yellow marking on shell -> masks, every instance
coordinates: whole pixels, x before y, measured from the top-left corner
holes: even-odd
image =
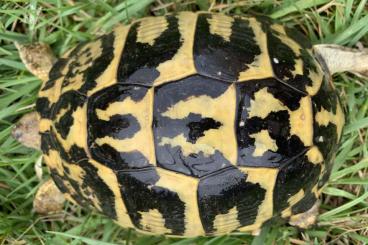
[[[314,164],[322,164],[324,159],[322,154],[319,150],[317,146],[313,146],[307,151],[306,155],[308,159],[308,161]]]
[[[145,156],[150,163],[155,164],[156,160],[155,157],[155,153],[153,141],[153,135],[151,126],[152,124],[153,110],[152,106],[153,102],[153,90],[149,90],[144,97],[140,101],[136,102],[129,97],[123,101],[115,102],[109,105],[106,110],[102,110],[98,109],[96,111],[98,117],[102,120],[109,120],[110,117],[117,114],[132,114],[137,120],[140,126],[140,129],[133,137],[125,139],[115,139],[109,136],[104,136],[106,137],[96,139],[96,143],[99,145],[107,144],[113,147],[118,151],[123,152],[139,151]]]
[[[177,193],[181,201],[185,203],[185,227],[184,236],[191,237],[197,236],[201,236],[205,234],[201,221],[199,211],[197,195],[197,191],[199,182],[199,179],[184,175],[180,174],[160,168],[156,168],[157,172],[160,178],[156,184],[155,182],[155,186],[163,187]]]
[[[106,184],[110,189],[113,193],[115,197],[114,199],[115,201],[114,205],[117,217],[116,223],[117,223],[123,227],[129,228],[134,226],[131,220],[126,207],[123,201],[123,197],[122,197],[120,189],[120,185],[117,177],[113,170],[101,164],[94,160],[90,159],[89,161],[92,165],[98,169],[98,175]]]
[[[271,138],[268,132],[268,130],[261,130],[260,132],[253,134],[249,135],[250,137],[255,139],[255,144],[254,142],[255,148],[255,150],[252,155],[255,157],[257,157],[262,156],[265,152],[269,151],[268,150],[276,152],[278,148],[275,140]]]
[[[336,127],[336,132],[338,136],[337,141],[339,141],[345,121],[344,114],[341,107],[339,103],[338,103],[336,107],[336,115],[332,112],[327,110],[322,107],[321,111],[317,112],[315,116],[315,119],[319,126],[327,126],[331,123],[335,125]]]
[[[63,80],[63,77],[58,78],[60,79],[55,80],[55,83],[53,87],[49,89],[45,90],[42,90],[42,89],[46,84],[46,82],[44,82],[40,91],[39,92],[38,96],[41,97],[45,97],[49,100],[50,104],[56,103],[59,99],[61,94],[61,88]],[[65,74],[67,70],[65,66],[64,68],[61,72],[61,74]]]
[[[73,113],[72,115],[73,119],[73,123],[70,128],[69,132],[65,140],[57,133],[55,126],[53,126],[53,130],[55,133],[57,139],[65,150],[68,151],[70,150],[71,146],[76,145],[84,149],[87,149],[87,133],[88,135],[87,128],[87,103],[86,103],[81,107],[77,107],[77,108]],[[62,109],[58,115],[57,116],[57,120],[61,118],[61,116],[65,114],[66,111],[67,113],[67,109]],[[89,152],[87,151],[87,155],[89,155]]]
[[[193,153],[197,154],[201,152],[207,157],[214,154],[216,149],[212,146],[207,144],[203,144],[199,143],[193,144],[192,143],[187,141],[188,140],[184,137],[184,133],[179,135],[173,138],[166,137],[162,137],[161,141],[159,143],[160,146],[163,146],[167,144],[172,146],[173,147],[180,146],[182,151],[183,155],[187,157],[192,153]]]
[[[166,111],[162,113],[162,115],[173,119],[182,119],[186,117],[191,113],[199,114],[204,118],[212,118],[222,124],[219,129],[211,129],[204,132],[204,136],[199,138],[198,139],[195,144],[182,142],[182,138],[179,136],[173,139],[163,138],[161,144],[166,144],[162,142],[168,143],[174,147],[181,144],[181,148],[183,152],[193,152],[193,153],[204,150],[203,153],[209,155],[216,150],[223,154],[225,158],[233,164],[235,164],[237,160],[237,146],[234,126],[236,107],[235,86],[231,85],[222,95],[216,98],[212,98],[206,95],[196,96],[191,96],[184,101],[180,101],[176,104],[172,106]]]
[[[102,89],[110,86],[116,83],[117,83],[117,76],[116,76],[121,57],[126,40],[130,27],[131,26],[126,26],[118,24],[114,29],[113,32],[115,37],[114,39],[114,43],[113,47],[114,51],[114,56],[108,67],[105,70],[96,80],[96,87],[86,93],[89,96]]]
[[[263,119],[267,117],[271,112],[275,112],[283,110],[287,110],[287,107],[284,106],[281,101],[275,98],[274,97],[270,92],[269,94],[267,87],[266,87],[254,93],[254,100],[251,100],[250,103],[249,113],[249,117],[259,117]]]
[[[156,234],[163,234],[172,233],[172,230],[165,227],[165,221],[161,213],[156,209],[151,209],[147,212],[138,212],[141,214],[141,218],[140,223],[144,229]]]
[[[238,167],[243,173],[247,174],[246,182],[258,183],[262,188],[266,190],[265,197],[261,204],[258,208],[258,213],[254,224],[243,227],[238,230],[243,231],[253,231],[260,228],[264,222],[273,217],[273,194],[276,181],[279,169],[264,168],[248,167]]]
[[[142,43],[146,43],[150,45],[154,45],[156,39],[167,29],[168,25],[168,23],[165,16],[162,16],[158,17],[147,17],[143,18],[138,22],[140,23],[137,31],[137,42]]]
[[[52,121],[49,119],[40,119],[39,127],[39,131],[40,133],[45,132],[51,129],[52,127]]]
[[[269,56],[267,44],[267,37],[266,33],[262,29],[260,23],[255,20],[257,19],[251,18],[246,18],[246,20],[249,20],[250,26],[254,33],[255,37],[254,39],[260,49],[261,52],[249,66],[246,70],[239,73],[238,81],[246,81],[254,79],[258,79],[265,78],[273,76],[273,72],[272,67]]]
[[[304,190],[302,189],[294,195],[289,198],[288,201],[288,202],[291,206],[294,205],[302,199],[305,195]]]
[[[236,206],[232,207],[227,213],[223,214],[219,214],[215,217],[213,225],[216,230],[215,234],[221,234],[228,233],[236,229],[241,226],[241,225],[238,220],[238,211]]]
[[[44,154],[43,156],[44,160],[48,167],[53,169],[61,176],[63,176],[64,175],[63,170],[64,169],[63,167],[61,158],[58,152],[54,150],[50,149],[48,154]]]
[[[158,65],[157,69],[160,74],[155,80],[153,84],[157,86],[169,81],[173,81],[195,74],[196,72],[193,55],[193,50],[194,38],[196,27],[196,23],[198,15],[194,13],[188,12],[182,12],[177,15],[178,21],[179,31],[182,38],[182,45],[174,56],[173,58]]]
[[[209,18],[207,19],[209,26],[209,30],[212,35],[218,35],[222,37],[225,40],[229,42],[230,41],[230,37],[232,33],[232,29],[231,29],[234,19],[231,17],[221,14],[214,14]]]
[[[283,35],[287,35],[286,34],[284,26],[276,23],[274,23],[271,25],[271,29],[272,29],[278,33]]]
[[[289,207],[282,211],[281,214],[282,218],[286,218],[291,216],[292,214],[292,206],[299,202],[305,195],[304,191],[302,188],[301,190],[289,198],[288,201]]]
[[[67,70],[72,74],[76,74],[68,78],[69,84],[61,89],[61,92],[64,93],[68,91],[80,89],[86,81],[83,78],[84,73],[87,69],[93,65],[93,60],[96,58],[101,56],[102,52],[102,43],[100,38],[90,43],[86,44],[77,52],[77,56],[70,58],[66,66],[67,67],[74,62],[78,64],[73,67],[71,67]],[[90,53],[90,56],[86,55]]]
[[[321,193],[319,188],[318,187],[318,183],[314,185],[311,190],[312,191],[310,192],[315,194],[317,198],[320,196],[320,192]]]
[[[313,126],[312,109],[312,105],[311,98],[308,96],[302,97],[300,101],[299,100],[300,106],[297,110],[292,111],[287,108],[281,101],[277,99],[270,93],[269,93],[267,88],[263,88],[254,94],[254,100],[250,100],[249,117],[255,117],[266,118],[271,112],[275,112],[284,110],[288,111],[290,118],[290,133],[299,137],[305,146],[311,146],[313,143]]]
[[[314,96],[319,90],[323,81],[324,73],[320,65],[315,59],[313,53],[309,50],[307,50],[308,53],[313,60],[315,62],[313,62],[317,70],[318,71],[309,70],[309,76],[308,76],[312,82],[312,85],[310,86],[306,86],[306,90],[307,92],[310,96]]]
[[[290,134],[298,136],[305,146],[309,146],[313,145],[313,121],[312,102],[310,97],[309,96],[304,96],[300,101],[299,100],[300,106],[297,110],[293,111],[289,111],[290,119]]]
[[[58,112],[59,113],[55,115],[55,117],[54,121],[58,121],[60,120],[62,116],[64,116],[67,111],[70,110],[71,107],[70,104],[66,107],[68,108],[63,108]]]

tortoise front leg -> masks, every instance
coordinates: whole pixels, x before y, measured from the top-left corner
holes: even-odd
[[[38,116],[36,112],[32,112],[25,115],[21,118],[13,129],[12,132],[12,136],[23,145],[27,147],[39,150],[40,148],[41,143],[41,139],[39,133],[39,120]]]

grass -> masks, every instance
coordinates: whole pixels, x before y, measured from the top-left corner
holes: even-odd
[[[269,15],[301,30],[315,43],[334,43],[352,46],[359,44],[368,47],[368,9],[366,0],[315,0],[283,1],[269,0],[225,1],[209,2],[205,0],[190,1],[148,0],[107,1],[39,0],[16,0],[10,1],[2,0],[0,6],[0,244],[141,244],[173,244],[177,245],[196,244],[210,245],[235,244],[368,244],[368,80],[348,74],[341,74],[334,77],[335,84],[346,111],[347,122],[330,181],[323,192],[322,207],[317,226],[305,231],[300,231],[291,226],[265,227],[257,238],[243,233],[211,238],[175,239],[142,235],[130,230],[120,228],[110,220],[92,211],[67,204],[63,213],[44,216],[40,216],[32,212],[32,200],[40,181],[34,170],[35,162],[40,158],[40,153],[23,147],[10,136],[11,129],[20,116],[33,110],[40,81],[27,72],[18,55],[13,42],[41,41],[49,44],[58,56],[79,42],[93,39],[96,35],[107,32],[118,22],[127,23],[133,19],[148,15],[158,15],[181,10],[206,10],[227,13],[260,13]],[[44,166],[43,179],[47,178],[47,172]]]

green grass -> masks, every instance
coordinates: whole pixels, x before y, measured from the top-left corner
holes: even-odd
[[[161,15],[169,12],[197,9],[239,14],[248,13],[260,13],[269,15],[301,30],[315,43],[334,43],[353,46],[359,42],[368,48],[368,15],[367,0],[321,0],[277,1],[273,0],[259,1],[255,0],[239,1],[224,0],[210,3],[205,0],[189,1],[147,0],[108,1],[36,0],[31,1],[19,0],[7,1],[1,0],[0,5],[0,244],[174,244],[178,245],[193,244],[213,245],[228,244],[368,244],[368,80],[348,74],[341,74],[334,77],[334,81],[346,111],[347,122],[341,144],[330,180],[324,191],[320,216],[316,227],[302,232],[291,226],[266,227],[262,230],[261,235],[255,238],[248,234],[240,233],[213,238],[175,239],[167,239],[163,237],[146,236],[119,227],[110,220],[92,211],[67,204],[62,214],[39,216],[32,211],[32,200],[40,181],[35,174],[34,165],[41,153],[23,147],[10,136],[11,129],[20,116],[33,110],[40,81],[27,72],[20,60],[13,42],[41,41],[49,44],[58,56],[80,41],[93,39],[96,35],[109,31],[118,22],[127,23],[133,19],[148,15]],[[48,175],[45,166],[43,178]]]

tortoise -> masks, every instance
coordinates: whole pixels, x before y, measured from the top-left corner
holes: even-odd
[[[367,72],[366,53],[333,45],[312,45],[308,39],[296,30],[260,16],[233,16],[202,12],[181,12],[177,14],[139,19],[128,26],[119,25],[110,33],[102,36],[92,42],[79,44],[64,56],[56,60],[46,45],[17,45],[22,59],[29,70],[44,81],[36,105],[37,112],[23,118],[13,131],[14,137],[28,146],[41,149],[53,180],[40,188],[41,207],[45,197],[54,200],[58,210],[66,198],[82,206],[92,206],[124,227],[131,227],[143,232],[182,237],[221,235],[235,231],[249,231],[256,234],[263,224],[282,219],[304,229],[315,223],[321,191],[329,177],[344,124],[344,114],[331,78],[332,72],[349,71],[363,74]]]

